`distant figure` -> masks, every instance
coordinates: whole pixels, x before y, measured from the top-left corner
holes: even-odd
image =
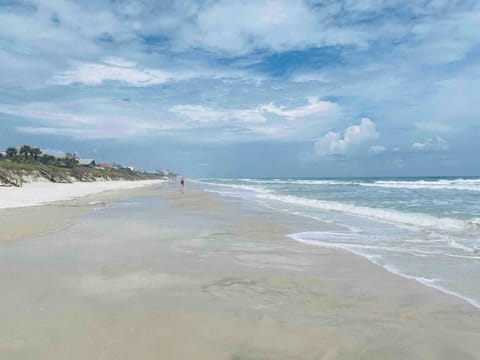
[[[180,181],[181,189],[181,193],[183,194],[184,192],[185,180],[183,176],[182,176]]]

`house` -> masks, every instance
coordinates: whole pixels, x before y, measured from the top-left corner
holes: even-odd
[[[7,156],[6,152],[2,152],[4,151],[0,152],[0,158],[6,158]]]
[[[89,167],[95,167],[96,165],[96,163],[94,159],[79,159],[79,164],[80,166]]]
[[[115,166],[105,163],[99,163],[101,164],[97,164],[96,167],[97,168],[104,170],[107,169],[113,169],[114,167]]]
[[[66,159],[77,160],[78,158],[76,154],[70,153],[66,153],[65,156]]]

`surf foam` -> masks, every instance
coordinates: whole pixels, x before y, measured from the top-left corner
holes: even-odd
[[[304,206],[326,210],[352,214],[363,217],[373,218],[379,220],[386,221],[390,223],[398,223],[428,228],[438,229],[448,231],[461,231],[466,229],[468,223],[458,219],[435,217],[435,216],[419,213],[405,213],[390,209],[374,208],[367,207],[332,201],[318,200],[299,197],[291,195],[261,194],[257,194],[260,198],[279,201],[296,205]]]

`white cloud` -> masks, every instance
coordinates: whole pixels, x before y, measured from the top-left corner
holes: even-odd
[[[17,105],[8,105],[0,104],[0,113],[10,114],[28,119],[33,124],[17,126],[16,128],[19,132],[40,135],[57,135],[83,139],[90,138],[120,139],[151,136],[164,132],[188,129],[187,124],[166,119],[159,120],[162,109],[159,105],[151,103],[146,106],[142,104],[134,104],[108,99],[97,98],[95,99],[82,99],[77,101],[53,102],[39,102]]]
[[[369,152],[370,152],[374,154],[379,154],[386,151],[387,150],[385,146],[381,145],[375,145],[370,147]]]
[[[260,110],[256,109],[248,109],[218,110],[202,105],[177,105],[170,108],[170,111],[181,115],[187,118],[188,120],[204,124],[234,120],[246,123],[266,122],[266,118],[262,114]]]
[[[118,81],[137,86],[143,86],[163,83],[172,79],[173,75],[168,72],[156,69],[141,69],[137,67],[135,63],[128,62],[122,59],[116,59],[108,58],[105,64],[99,63],[84,63],[76,65],[72,70],[68,70],[53,78],[52,82],[55,84],[67,85],[76,83],[80,83],[90,85],[98,85],[106,81]]]
[[[292,81],[300,83],[308,82],[312,81],[326,83],[330,82],[330,81],[326,75],[321,73],[316,72],[312,72],[310,73],[300,73],[293,76]]]
[[[480,43],[480,29],[479,25],[480,13],[478,10],[460,11],[457,10],[456,14],[443,17],[428,17],[424,20],[416,24],[412,27],[410,35],[415,38],[417,45],[414,49],[410,49],[411,53],[423,62],[429,64],[438,64],[451,62],[460,60]]]
[[[282,103],[287,95],[298,99],[308,94],[337,99],[346,105],[350,115],[368,113],[374,108],[378,117],[385,118],[381,134],[389,132],[404,136],[419,128],[419,136],[405,145],[417,150],[447,148],[436,136],[457,131],[458,138],[478,129],[480,69],[473,55],[480,42],[479,7],[467,2],[432,1],[406,7],[399,1],[368,0],[335,2],[273,0],[209,1],[159,1],[73,2],[65,0],[30,0],[27,7],[24,2],[12,2],[4,9],[0,9],[0,80],[4,103],[25,103],[8,113],[29,118],[29,122],[8,116],[10,122],[19,121],[19,130],[25,131],[93,137],[149,136],[165,129],[180,129],[195,135],[195,129],[205,130],[201,138],[215,138],[222,127],[235,140],[252,134],[272,138],[312,140],[312,136],[326,133],[338,115],[338,105],[312,97],[303,103]],[[75,83],[98,86],[114,80],[115,85],[86,91],[81,87],[47,88],[43,91],[24,91],[23,87],[43,87],[52,77],[57,84],[71,85]],[[333,152],[342,153],[351,148],[340,130],[329,135]],[[92,106],[92,97],[105,96],[115,99],[132,98],[130,106],[111,102],[110,106]],[[78,98],[78,106],[30,106],[27,102],[46,101],[59,103]],[[188,78],[189,83],[173,83],[159,89],[130,89],[126,86],[156,85]],[[255,77],[259,80],[255,85],[243,81]],[[451,63],[448,72],[437,64]],[[327,46],[333,44],[349,44],[348,48]],[[372,46],[359,52],[356,46]],[[383,22],[387,11],[392,21]]]
[[[190,120],[201,123],[210,123],[223,121],[234,120],[245,123],[261,123],[267,121],[266,115],[271,114],[290,119],[312,116],[325,117],[335,117],[340,111],[338,105],[332,102],[326,101],[321,101],[316,97],[308,97],[306,105],[288,109],[284,106],[276,106],[272,103],[264,105],[260,105],[254,108],[248,109],[215,109],[201,105],[177,105],[170,108],[170,111],[186,117]]]
[[[446,140],[438,136],[437,135],[435,139],[429,138],[427,139],[423,142],[416,142],[411,145],[412,148],[418,150],[444,150],[448,148]]]
[[[190,105],[177,105],[170,108],[170,111],[181,115],[188,118],[189,120],[194,121],[201,123],[209,123],[214,122],[221,121],[229,117],[227,115],[225,112],[217,111],[212,108],[201,105]]]
[[[107,64],[119,67],[125,67],[129,68],[131,67],[135,67],[137,64],[134,62],[129,61],[122,58],[114,57],[108,57],[104,59],[103,62]]]
[[[338,154],[344,154],[354,146],[372,139],[378,138],[379,135],[374,122],[367,118],[362,118],[360,124],[351,126],[345,129],[343,136],[340,133],[331,131],[318,140],[314,145],[314,155],[318,156],[322,156]]]
[[[126,101],[116,98],[94,98],[69,101],[37,102],[22,104],[0,104],[0,113],[13,115],[27,119],[31,123],[15,126],[17,131],[30,134],[67,136],[79,139],[122,139],[168,135],[175,134],[176,138],[180,138],[195,142],[223,141],[227,142],[281,139],[311,139],[311,134],[322,130],[335,118],[331,116],[331,109],[338,109],[336,104],[311,99],[307,105],[287,109],[282,106],[274,107],[275,114],[263,105],[253,107],[229,109],[187,104],[170,107],[154,100]],[[297,119],[293,124],[292,118]],[[201,130],[202,136],[198,135]]]
[[[413,143],[411,147],[414,149],[418,149],[422,150],[430,148],[432,145],[432,139],[430,138],[423,142],[417,142]]]
[[[261,110],[281,116],[289,118],[294,118],[310,116],[315,115],[336,115],[339,111],[338,105],[332,102],[326,101],[321,101],[316,97],[311,97],[307,97],[308,105],[301,106],[296,108],[288,109],[284,106],[277,107],[272,103],[265,105],[260,106]]]
[[[330,12],[327,8],[320,12],[315,12],[305,1],[273,0],[266,1],[248,0],[234,2],[226,0],[222,0],[202,8],[198,13],[197,20],[194,24],[183,28],[179,40],[186,46],[200,47],[223,53],[245,54],[256,49],[267,49],[275,51],[283,51],[311,47],[337,45],[351,45],[364,44],[366,36],[363,31],[351,28],[339,27],[332,24],[326,25]]]
[[[252,82],[258,85],[263,81],[262,75],[254,75],[242,70],[224,68],[224,69],[210,67],[210,66],[193,62],[184,62],[176,64],[170,62],[170,67],[176,69],[145,68],[140,66],[136,63],[119,57],[107,57],[98,62],[84,63],[77,62],[72,65],[69,70],[63,71],[51,78],[49,83],[59,85],[68,85],[77,83],[94,86],[100,85],[106,81],[116,81],[135,86],[149,86],[168,82],[195,79],[219,79],[230,82],[235,80]]]
[[[157,135],[163,132],[170,131],[183,130],[185,127],[180,124],[165,124],[142,120],[142,119],[129,118],[117,119],[113,121],[106,116],[103,121],[95,122],[95,125],[91,127],[66,125],[68,126],[20,126],[16,127],[17,131],[24,133],[36,135],[47,135],[64,136],[79,139],[129,139]]]

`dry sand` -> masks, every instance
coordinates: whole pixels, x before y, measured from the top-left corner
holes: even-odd
[[[13,359],[370,359],[479,359],[480,311],[461,300],[389,273],[361,258],[345,252],[297,243],[285,237],[288,232],[325,226],[313,221],[303,221],[267,210],[233,202],[225,202],[212,194],[188,189],[184,196],[170,188],[151,192],[141,200],[132,199],[113,209],[101,209],[98,216],[90,216],[62,231],[0,244],[0,281],[5,293],[0,299],[0,358]],[[12,218],[22,218],[21,211]]]
[[[8,187],[0,186],[0,209],[24,207],[42,205],[53,202],[69,200],[107,191],[118,190],[126,190],[138,188],[151,185],[157,185],[165,181],[163,180],[152,180],[130,181],[119,180],[121,181],[107,181],[85,182],[63,183],[54,183],[47,181],[43,181],[28,183],[21,187]]]

